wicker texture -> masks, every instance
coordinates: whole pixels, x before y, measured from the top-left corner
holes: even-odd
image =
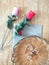
[[[23,39],[20,41],[19,42],[14,48],[12,57],[12,61],[16,64],[14,65],[45,65],[47,63],[48,57],[47,45],[45,41],[38,37],[26,37],[28,38]]]

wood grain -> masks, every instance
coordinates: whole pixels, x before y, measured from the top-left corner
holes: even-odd
[[[36,16],[34,17],[34,19],[32,19],[31,24],[40,24],[43,25],[43,37],[46,38],[47,40],[49,40],[49,0],[0,0],[0,44],[3,44],[1,43],[4,33],[7,28],[6,26],[6,22],[8,20],[8,17],[7,16],[10,15],[10,14],[14,6],[22,8],[23,11],[25,15],[31,8],[33,11],[35,11],[36,14]],[[12,49],[10,49],[10,48],[12,48],[12,42],[9,43],[9,48],[7,47],[7,49],[5,49],[5,51],[3,50],[4,52],[2,52],[0,53],[0,59],[1,61],[0,61],[0,65],[12,65],[10,61],[11,59],[10,60],[8,60],[9,63],[6,62],[7,59],[8,59],[8,57],[10,55],[11,52],[12,52]],[[11,31],[11,33],[9,34],[9,36],[6,42],[8,42],[11,38],[13,34],[13,31]],[[4,57],[3,57],[3,61],[1,59],[2,59],[2,54]],[[20,14],[23,15],[23,13]],[[19,22],[20,22],[20,19],[19,19]],[[9,49],[8,51],[7,49]],[[5,54],[4,56],[3,54]],[[9,51],[10,51],[10,54]],[[6,53],[3,53],[6,52]],[[4,59],[4,58],[6,58]],[[6,64],[6,63],[8,63]],[[19,18],[20,18],[20,17]],[[9,57],[10,58],[10,57]],[[5,60],[6,59],[6,60]]]

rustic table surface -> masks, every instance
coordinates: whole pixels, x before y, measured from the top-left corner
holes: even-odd
[[[24,17],[21,15],[25,15],[31,8],[36,14],[36,15],[32,20],[30,23],[35,24],[39,24],[43,25],[43,34],[42,34],[44,38],[47,38],[45,39],[49,40],[49,0],[0,0],[0,45],[2,40],[2,39],[5,32],[7,28],[6,26],[6,22],[8,19],[8,14],[9,16],[13,8],[13,7],[17,6],[15,7],[20,7],[21,11],[20,10],[21,13],[19,18],[20,19],[16,21],[19,22],[17,21],[21,22],[19,21]],[[3,50],[5,51],[1,51],[0,56],[0,65],[12,65],[11,61],[10,63],[10,58],[11,52],[10,50],[13,50],[11,49],[12,41],[8,44],[10,45],[6,45],[9,46]],[[10,40],[13,35],[13,31],[12,30],[9,34],[8,38],[6,42],[6,43]],[[9,59],[7,59],[8,57]],[[6,56],[5,57],[5,55],[6,55]],[[3,56],[4,56],[4,57],[3,58]]]

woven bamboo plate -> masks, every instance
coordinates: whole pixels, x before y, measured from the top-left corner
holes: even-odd
[[[14,46],[12,56],[12,62],[16,65],[47,65],[48,57],[47,43],[48,43],[46,40],[37,36],[31,36],[24,38],[18,42],[18,44]]]

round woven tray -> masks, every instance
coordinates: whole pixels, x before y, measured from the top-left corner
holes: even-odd
[[[46,65],[48,58],[48,54],[47,45],[47,41],[46,40],[41,38],[37,36],[30,36],[25,38],[24,38],[18,42],[18,44],[14,46],[12,56],[12,62],[16,64],[14,65]]]

